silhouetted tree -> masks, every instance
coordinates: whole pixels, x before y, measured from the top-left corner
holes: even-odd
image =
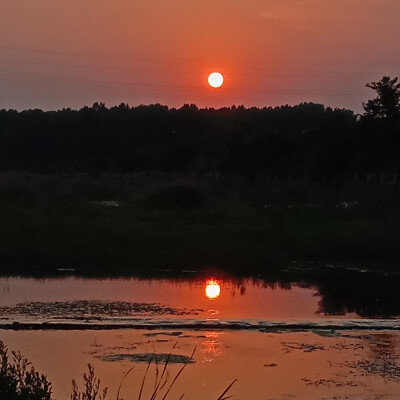
[[[385,76],[378,82],[367,83],[365,86],[375,91],[377,95],[376,97],[363,104],[365,112],[365,117],[376,119],[394,119],[400,117],[400,84],[397,77],[391,79],[390,76]]]
[[[233,107],[200,109],[190,103],[176,110],[159,104],[130,107],[125,104],[110,108],[100,102],[78,110],[65,109],[58,111],[29,110],[21,112],[11,110],[0,110],[0,171],[21,171],[45,173],[90,173],[96,176],[102,173],[128,173],[138,171],[189,172],[218,172],[223,175],[240,174],[252,180],[260,173],[286,178],[290,175],[334,178],[342,176],[351,168],[358,168],[353,164],[355,148],[356,117],[352,111],[326,108],[322,105],[310,103],[291,106],[257,108]],[[364,152],[377,148],[374,142],[365,140],[366,134],[362,140],[369,146]],[[381,129],[371,129],[371,133],[382,142]]]

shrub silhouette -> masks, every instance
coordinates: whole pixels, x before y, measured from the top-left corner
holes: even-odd
[[[30,362],[19,352],[11,352],[12,356],[12,362],[9,359],[8,349],[1,340],[0,343],[0,398],[6,400],[51,400],[51,383],[47,380],[46,376],[35,371]]]

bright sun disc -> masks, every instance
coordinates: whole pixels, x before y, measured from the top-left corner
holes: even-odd
[[[209,299],[213,299],[217,298],[220,294],[220,286],[218,282],[214,280],[208,280],[206,284],[206,288],[205,291],[206,295]]]
[[[214,88],[218,88],[221,87],[224,81],[223,75],[217,72],[212,72],[208,77],[208,82],[210,86]]]

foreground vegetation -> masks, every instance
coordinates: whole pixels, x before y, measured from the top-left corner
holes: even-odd
[[[378,198],[322,186],[313,187],[269,186],[233,185],[223,181],[180,181],[157,177],[104,176],[100,178],[85,176],[45,176],[21,174],[1,174],[0,179],[0,261],[3,272],[25,269],[33,273],[44,269],[75,268],[77,273],[138,273],[152,269],[189,269],[216,268],[234,272],[260,272],[280,267],[293,260],[343,263],[390,269],[400,261],[400,210],[396,205],[384,203]]]
[[[37,372],[28,360],[19,352],[12,352],[10,361],[8,347],[0,340],[0,398],[3,400],[52,400],[52,385],[48,380],[46,376]],[[146,382],[151,364],[155,363],[156,372],[149,400],[155,400],[159,398],[163,400],[167,399],[172,388],[173,388],[189,361],[183,365],[173,377],[169,375],[168,368],[170,357],[166,359],[163,366],[159,366],[157,362],[156,355],[150,359],[138,392],[138,400],[144,399],[143,392]],[[107,394],[108,388],[100,389],[100,379],[96,377],[93,366],[88,364],[88,373],[83,375],[84,385],[84,389],[81,391],[75,380],[72,380],[72,390],[70,400],[108,400]],[[236,381],[235,379],[223,392],[216,400],[225,400],[230,398],[225,396]],[[133,369],[132,367],[124,375],[117,391],[116,400],[122,400],[119,396],[121,387],[124,380]],[[193,359],[194,351],[189,359]],[[179,400],[185,396],[182,395]]]

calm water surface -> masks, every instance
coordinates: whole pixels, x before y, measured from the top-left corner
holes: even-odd
[[[44,302],[49,303],[82,300],[113,302],[148,303],[155,303],[172,307],[178,310],[194,311],[185,315],[162,313],[162,318],[185,318],[189,316],[195,318],[213,317],[227,319],[272,319],[317,318],[323,316],[319,311],[320,296],[316,287],[302,288],[297,283],[283,288],[276,283],[272,283],[248,281],[217,280],[212,278],[201,280],[144,280],[132,278],[128,279],[86,279],[70,277],[62,279],[46,279],[4,278],[0,279],[0,305],[5,306],[14,306],[20,303]]]
[[[182,357],[189,357],[196,348],[192,362],[188,365],[168,398],[178,399],[182,393],[192,400],[216,399],[233,379],[239,379],[230,392],[234,399],[302,399],[338,400],[343,399],[400,399],[400,339],[398,314],[389,317],[383,306],[375,307],[378,300],[361,298],[360,306],[345,290],[343,299],[332,300],[322,286],[301,282],[279,284],[257,280],[219,280],[211,277],[191,280],[91,279],[69,277],[58,279],[0,278],[0,338],[12,349],[21,350],[53,383],[55,397],[60,400],[69,398],[72,377],[80,379],[88,362],[95,366],[96,373],[109,388],[110,398],[114,399],[124,373],[134,367],[122,385],[121,397],[125,399],[137,398],[138,390],[147,365],[149,354],[158,354],[161,364],[163,354],[174,354],[178,358],[167,367],[172,378],[181,367]],[[13,322],[24,324],[51,324],[26,331],[8,329]],[[148,392],[154,383],[156,371],[154,366],[148,374]],[[57,324],[61,321],[74,326],[72,330],[58,329]],[[87,329],[91,325],[112,327],[116,328],[107,330]],[[293,323],[302,325],[300,331],[285,325]],[[382,294],[369,292],[370,296],[383,299]],[[392,307],[389,314],[396,314],[397,309]],[[120,329],[121,320],[125,329]]]

